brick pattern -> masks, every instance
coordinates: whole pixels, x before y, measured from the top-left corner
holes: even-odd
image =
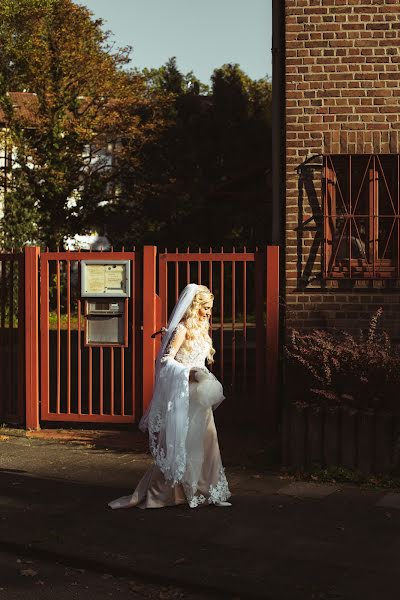
[[[378,306],[385,306],[385,324],[400,337],[400,319],[397,307],[400,302],[400,284],[396,283],[362,282],[354,287],[351,283],[322,282],[321,227],[318,223],[318,217],[321,213],[321,168],[316,164],[303,168],[301,178],[297,171],[298,167],[313,156],[330,153],[400,153],[400,0],[285,0],[286,166],[286,249],[287,325],[302,328],[313,326],[359,326]]]

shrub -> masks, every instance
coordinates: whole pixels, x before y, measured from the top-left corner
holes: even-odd
[[[316,330],[306,334],[293,330],[290,343],[284,348],[289,367],[298,367],[303,383],[301,394],[296,390],[295,404],[318,406],[344,406],[367,409],[379,409],[397,413],[399,405],[400,365],[400,352],[393,345],[388,334],[377,329],[384,310],[380,307],[371,318],[367,332],[360,331],[357,337],[346,331],[332,332]]]

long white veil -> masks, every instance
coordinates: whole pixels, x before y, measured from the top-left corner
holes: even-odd
[[[161,361],[176,328],[191,304],[199,288],[198,284],[188,284],[181,293],[168,322],[156,361],[155,384],[152,399],[146,412],[139,423],[139,427],[143,432],[148,428],[150,449],[156,463],[168,481],[173,485],[182,481],[186,467],[186,452],[185,445],[188,428],[189,412],[189,368],[173,360]]]

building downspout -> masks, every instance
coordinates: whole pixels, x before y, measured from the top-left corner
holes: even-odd
[[[283,28],[285,4],[285,0],[272,0],[272,221],[271,244],[282,246],[283,236],[284,189],[285,155],[284,150],[285,146],[284,141],[285,132],[284,109],[285,96],[284,89],[284,32]]]
[[[276,434],[274,446],[278,456],[283,457],[283,439],[282,432],[285,410],[285,372],[283,354],[283,346],[286,336],[286,313],[285,308],[286,286],[285,226],[286,220],[286,195],[285,191],[286,171],[286,135],[285,102],[285,16],[286,0],[272,0],[272,213],[271,244],[279,246],[280,263],[279,268],[279,306],[278,365],[276,401]]]

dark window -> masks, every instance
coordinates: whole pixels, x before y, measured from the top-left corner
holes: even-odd
[[[323,182],[324,230],[324,274],[326,278],[365,278],[400,277],[400,155],[330,155],[324,157]]]

